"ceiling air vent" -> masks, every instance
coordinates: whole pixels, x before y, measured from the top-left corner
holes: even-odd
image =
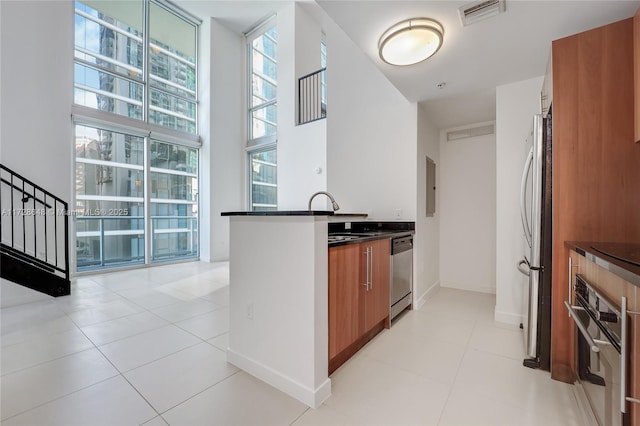
[[[505,11],[505,0],[488,0],[484,1],[481,1],[468,4],[459,9],[459,13],[462,25],[467,26],[496,15]]]
[[[447,136],[447,141],[453,141],[468,138],[486,135],[493,134],[494,132],[494,124],[489,124],[491,125],[486,125],[468,128],[448,131],[446,134]]]

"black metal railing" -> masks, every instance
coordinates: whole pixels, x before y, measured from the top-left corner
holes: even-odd
[[[0,179],[1,185],[0,207],[1,211],[0,226],[1,231],[0,236],[2,253],[29,264],[69,281],[69,239],[68,204],[58,197],[8,168],[0,164]]]
[[[325,77],[326,67],[304,76],[298,79],[298,125],[307,123],[326,118],[326,82]]]

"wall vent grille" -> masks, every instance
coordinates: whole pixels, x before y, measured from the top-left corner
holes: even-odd
[[[459,8],[459,15],[463,26],[467,26],[496,15],[505,11],[506,9],[505,0],[485,0],[468,4]]]
[[[485,125],[463,129],[453,130],[446,133],[447,137],[447,141],[454,141],[474,137],[493,134],[494,132],[494,124],[488,124],[490,125]]]

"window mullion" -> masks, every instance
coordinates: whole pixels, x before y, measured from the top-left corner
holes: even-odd
[[[153,241],[153,234],[151,212],[151,140],[150,136],[146,136],[144,146],[145,146],[144,155],[144,180],[145,184],[144,189],[144,210],[145,242],[145,264],[150,264],[152,260]]]
[[[149,1],[143,1],[143,37],[144,41],[143,46],[143,75],[142,75],[144,84],[143,95],[143,121],[149,122],[149,106],[150,102],[149,75],[149,48],[150,50],[149,41]]]
[[[272,100],[265,102],[255,106],[250,107],[249,110],[251,113],[257,110],[263,109],[270,106],[278,104],[277,103],[277,99],[272,99]]]
[[[144,221],[145,233],[144,250],[145,264],[149,264],[152,262],[153,244],[153,234],[151,212],[151,141],[150,134],[145,138],[144,165],[144,180],[145,184],[144,191]],[[143,1],[143,36],[144,40],[143,47],[143,79],[144,83],[143,96],[143,119],[147,124],[149,120],[150,90],[150,83],[149,76],[150,72],[149,61],[150,61],[149,44],[150,37],[149,32],[150,27],[149,22],[150,6],[148,1]]]

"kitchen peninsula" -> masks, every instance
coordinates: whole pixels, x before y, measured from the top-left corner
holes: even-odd
[[[328,376],[328,283],[328,256],[327,245],[328,223],[333,211],[275,211],[271,212],[228,212],[221,215],[230,217],[230,326],[227,359],[231,363],[313,408],[318,407],[331,393],[331,382]]]
[[[227,360],[231,363],[311,407],[318,407],[331,393],[331,382],[328,375],[383,329],[390,326],[393,304],[395,315],[412,306],[411,292],[412,272],[412,236],[415,232],[415,222],[362,221],[366,214],[306,210],[302,211],[235,212],[221,213],[230,218],[230,322]],[[396,268],[392,269],[392,251],[398,256]]]

